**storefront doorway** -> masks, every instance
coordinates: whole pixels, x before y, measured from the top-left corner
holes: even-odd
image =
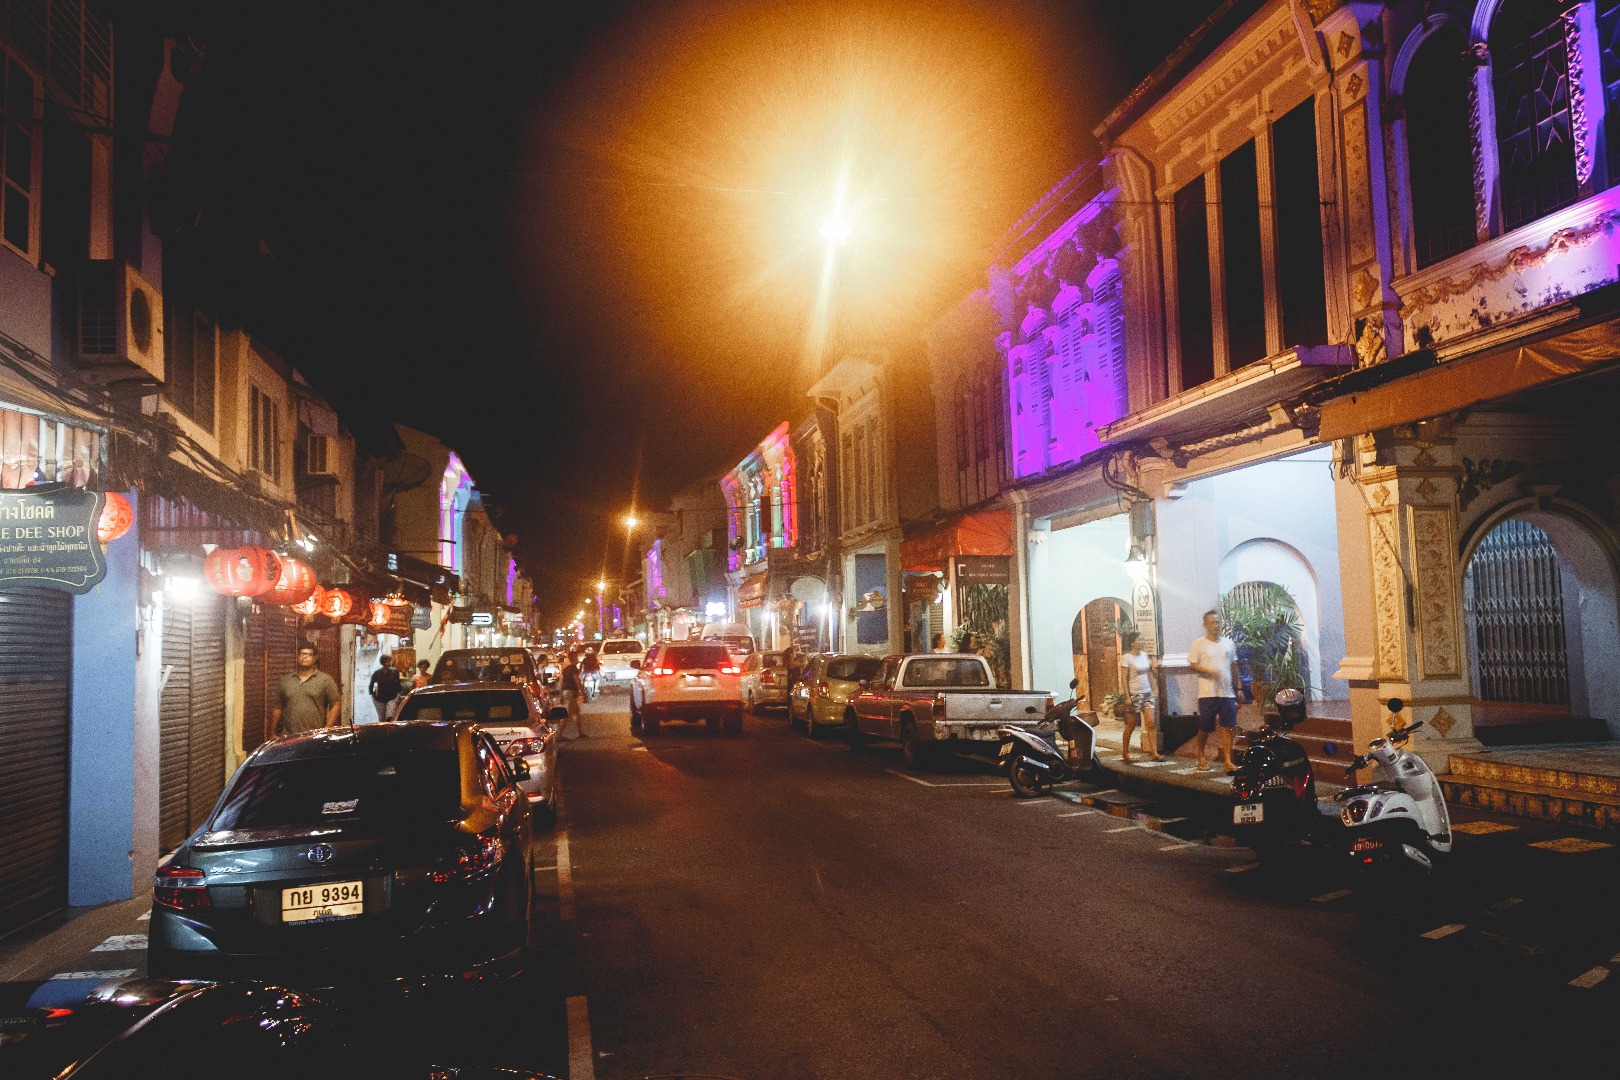
[[[1074,677],[1079,684],[1074,693],[1084,696],[1087,709],[1096,710],[1106,695],[1120,691],[1119,661],[1122,647],[1122,635],[1131,628],[1129,608],[1125,601],[1112,597],[1104,597],[1088,602],[1074,618],[1071,633],[1073,647]]]

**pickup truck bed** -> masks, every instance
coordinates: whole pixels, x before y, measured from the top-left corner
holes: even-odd
[[[997,688],[988,662],[976,654],[919,654],[887,658],[879,675],[851,699],[846,721],[852,726],[852,739],[881,738],[901,741],[908,764],[917,764],[931,755],[954,751],[988,753],[999,744],[1000,727],[1033,725],[1043,720],[1052,701],[1051,695],[1037,691],[1017,691]]]

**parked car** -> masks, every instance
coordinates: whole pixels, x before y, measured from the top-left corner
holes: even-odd
[[[817,738],[825,729],[844,729],[848,701],[860,688],[860,683],[875,676],[882,667],[882,658],[856,654],[823,654],[812,657],[807,664],[799,682],[794,688],[788,705],[790,724],[796,727],[802,726],[811,738]]]
[[[637,638],[604,639],[598,654],[601,684],[605,687],[628,686],[635,677],[636,671],[635,664],[645,658],[645,648]]]
[[[535,684],[539,682],[539,674],[533,658],[523,647],[490,648],[447,650],[441,654],[430,679],[429,684],[481,682],[520,682]]]
[[[739,661],[745,660],[758,651],[757,643],[745,624],[737,623],[724,624],[720,623],[711,623],[704,626],[700,633],[700,641],[707,643],[720,643],[725,645]]]
[[[239,768],[205,823],[160,864],[154,878],[148,937],[148,972],[158,978],[252,977],[305,988],[356,979],[419,978],[433,973],[471,977],[521,967],[530,921],[532,816],[516,783],[526,778],[522,763],[510,770],[497,744],[471,721],[438,721],[321,730],[273,740],[256,749]]]
[[[947,751],[990,753],[1000,749],[1002,726],[1033,726],[1041,722],[1054,702],[1050,693],[998,689],[989,661],[975,653],[946,653],[886,657],[878,674],[868,679],[846,706],[846,723],[856,744],[870,737],[899,740],[907,763],[914,766]]]
[[[788,672],[783,652],[762,652],[751,655],[743,662],[741,684],[745,704],[750,711],[769,706],[786,706],[788,702]]]
[[[657,734],[661,724],[674,720],[690,721],[705,720],[711,733],[723,729],[728,735],[740,735],[742,728],[741,666],[722,643],[659,643],[649,650],[640,664],[630,688],[631,731],[644,735]]]
[[[539,690],[532,685],[454,683],[425,686],[406,696],[394,716],[398,722],[469,720],[494,739],[508,760],[520,757],[528,770],[528,778],[517,782],[535,816],[536,824],[549,828],[555,824],[559,786],[557,778],[558,724],[568,716],[565,708],[547,709]]]

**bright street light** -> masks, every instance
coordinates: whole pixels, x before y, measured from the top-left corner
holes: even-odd
[[[638,527],[640,522],[635,514],[631,513],[625,515],[623,522],[626,528],[632,530]]]
[[[603,580],[598,580],[596,584],[596,590],[599,594],[604,591],[606,587],[606,582],[604,578]]]
[[[836,213],[824,220],[820,227],[820,235],[832,245],[841,247],[848,241],[851,231],[851,226],[848,220],[842,214]]]

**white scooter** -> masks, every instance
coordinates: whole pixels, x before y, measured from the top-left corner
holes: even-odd
[[[1452,838],[1448,812],[1440,782],[1424,760],[1404,746],[1414,732],[1424,725],[1420,722],[1390,731],[1389,736],[1371,741],[1365,755],[1358,755],[1349,766],[1351,780],[1360,769],[1372,767],[1370,782],[1346,788],[1337,795],[1351,859],[1362,867],[1401,859],[1428,873],[1438,858],[1451,852]],[[1405,705],[1400,698],[1391,698],[1387,704],[1392,713],[1399,713]]]

